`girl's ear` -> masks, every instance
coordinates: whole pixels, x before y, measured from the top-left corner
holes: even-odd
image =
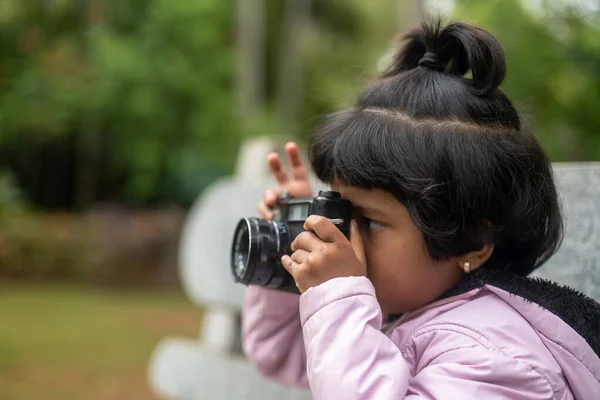
[[[468,273],[475,271],[489,259],[493,252],[494,248],[494,244],[486,244],[481,247],[483,248],[464,254],[463,256],[457,257],[457,261],[458,267]]]

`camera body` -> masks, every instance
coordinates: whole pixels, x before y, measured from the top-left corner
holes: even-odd
[[[296,199],[290,198],[285,195],[279,198],[274,213],[274,219],[270,221],[258,218],[244,218],[239,221],[234,234],[231,253],[231,267],[235,281],[248,285],[257,285],[294,293],[299,293],[293,278],[281,264],[281,256],[291,254],[290,245],[299,234],[304,231],[304,222],[309,215],[320,215],[329,219],[348,239],[350,234],[351,204],[348,200],[344,200],[338,192],[332,191],[320,191],[316,197]]]

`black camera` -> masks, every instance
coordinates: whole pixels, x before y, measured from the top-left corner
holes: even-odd
[[[244,218],[240,220],[235,230],[231,252],[231,267],[235,281],[248,285],[258,285],[294,293],[299,293],[293,278],[282,265],[280,260],[283,255],[291,255],[290,245],[299,234],[304,231],[304,222],[309,215],[320,215],[329,219],[348,239],[350,234],[351,204],[348,200],[344,200],[338,192],[330,191],[320,191],[317,197],[312,198],[296,199],[290,198],[285,195],[279,198],[272,221],[258,218]]]

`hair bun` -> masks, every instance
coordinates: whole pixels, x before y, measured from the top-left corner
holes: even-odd
[[[430,68],[434,70],[440,71],[444,71],[446,67],[445,62],[438,56],[434,53],[426,52],[421,58],[418,62],[418,65]]]
[[[498,88],[506,76],[506,64],[504,52],[499,42],[488,31],[460,22],[454,22],[443,27],[441,21],[432,22],[423,22],[417,27],[402,35],[400,39],[404,44],[396,54],[388,70],[384,73],[384,77],[392,76],[419,67],[424,67],[431,71],[442,72],[463,77],[470,70],[472,75],[471,83],[476,95],[486,95]]]

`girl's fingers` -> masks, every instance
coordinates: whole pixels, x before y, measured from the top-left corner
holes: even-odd
[[[281,257],[281,262],[284,268],[296,279],[295,276],[296,276],[299,265],[295,262],[294,262],[290,256],[286,255],[285,255]]]
[[[265,204],[266,203],[267,207],[274,207],[277,202],[278,197],[281,195],[281,190],[271,189],[267,189],[265,193],[264,200]]]
[[[304,227],[305,231],[314,232],[313,236],[319,237],[319,241],[333,243],[342,243],[347,242],[347,239],[341,231],[326,217],[315,215],[311,215],[305,220]],[[306,233],[302,232],[293,243]]]
[[[258,211],[263,218],[269,220],[273,219],[273,214],[272,210],[267,206],[267,204],[263,201],[258,204]]]
[[[296,180],[304,180],[308,179],[308,170],[302,156],[296,143],[290,142],[286,144],[285,148],[291,169],[292,177]]]
[[[301,250],[306,250],[307,252],[316,251],[320,249],[323,245],[323,241],[314,233],[309,231],[306,231],[299,234],[290,245],[290,249],[294,252]]]
[[[302,249],[298,249],[300,250],[297,250],[291,254],[291,259],[298,264],[301,264],[306,261],[310,253]]]
[[[278,154],[276,153],[272,153],[267,156],[267,159],[271,172],[275,179],[278,185],[284,185],[288,183],[289,177],[287,172]]]

